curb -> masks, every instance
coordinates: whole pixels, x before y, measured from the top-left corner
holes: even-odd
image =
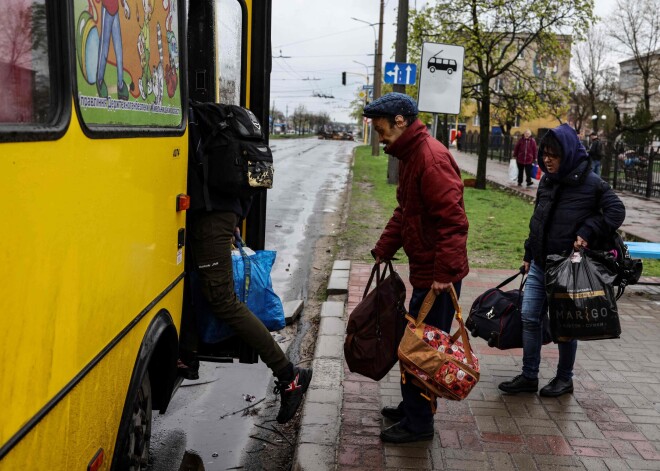
[[[303,405],[296,449],[293,464],[293,471],[329,471],[336,469],[336,456],[340,436],[341,418],[341,411],[343,400],[343,344],[345,333],[344,312],[348,289],[348,281],[351,261],[335,261],[328,284],[328,300],[323,303],[321,308],[320,321],[313,363],[314,374]]]

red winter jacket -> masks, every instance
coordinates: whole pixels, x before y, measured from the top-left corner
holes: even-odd
[[[525,138],[524,136],[519,139],[514,148],[514,156],[517,162],[521,164],[532,164],[536,160],[537,156],[537,145],[533,137]]]
[[[433,282],[458,282],[468,274],[467,247],[468,222],[465,212],[463,198],[463,186],[458,166],[445,146],[430,136],[424,124],[416,119],[394,143],[384,150],[399,159],[399,181],[397,189],[398,205],[372,252],[382,259],[391,259],[399,248],[403,248],[409,259],[411,284],[415,288],[430,288]]]

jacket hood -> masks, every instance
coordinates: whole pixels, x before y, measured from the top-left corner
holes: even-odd
[[[556,174],[549,174],[543,160],[543,143],[544,137],[539,144],[538,157],[538,165],[549,179],[555,181],[561,181],[574,170],[583,162],[588,161],[588,153],[580,141],[575,130],[567,124],[563,124],[555,128],[549,130],[548,133],[554,135],[560,144],[563,153],[559,170]]]

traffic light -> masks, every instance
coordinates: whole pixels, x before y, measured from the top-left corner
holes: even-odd
[[[346,85],[346,72],[342,72],[342,85]]]

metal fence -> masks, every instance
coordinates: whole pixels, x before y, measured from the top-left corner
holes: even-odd
[[[497,134],[489,134],[488,158],[492,160],[496,159],[501,162],[508,162],[513,156],[513,150],[519,137]],[[466,133],[461,143],[461,150],[471,153],[478,153],[479,147],[479,133],[475,131],[471,131]]]
[[[602,177],[609,181],[614,189],[629,191],[650,198],[660,198],[660,148],[641,142],[628,141],[626,142],[619,142],[613,145],[608,143],[605,148]]]
[[[660,198],[660,147],[651,145],[647,141],[641,140],[626,139],[613,144],[608,142],[604,142],[604,155],[601,164],[601,177],[610,183],[614,189],[628,191],[650,198]],[[508,162],[513,156],[513,150],[519,137],[494,134],[489,134],[488,159]],[[475,131],[466,132],[461,140],[460,149],[465,152],[477,154],[479,149],[479,133]],[[589,145],[588,142],[583,142],[587,149]]]

